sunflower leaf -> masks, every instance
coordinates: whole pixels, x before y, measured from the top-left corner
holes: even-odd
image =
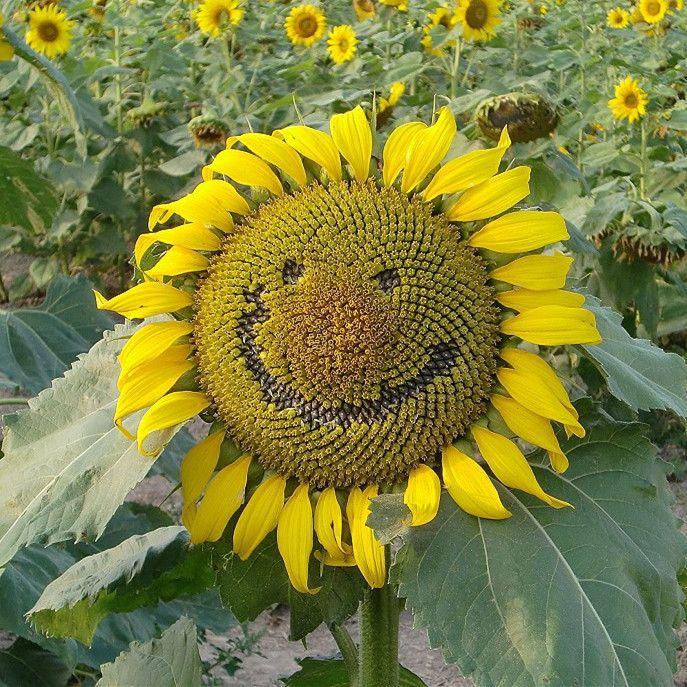
[[[142,644],[135,642],[131,644],[128,652],[120,654],[114,662],[101,665],[102,678],[97,682],[96,687],[120,687],[124,685],[146,685],[146,687],[200,687],[202,676],[202,665],[198,648],[196,627],[189,618],[181,618],[158,638]]]
[[[112,423],[117,398],[118,354],[126,337],[134,330],[129,326],[123,325],[110,332],[47,389],[29,402],[29,408],[17,414],[5,416],[6,430],[3,446],[4,457],[0,463],[0,483],[4,484],[0,502],[0,567],[5,565],[19,549],[35,543],[46,545],[55,542],[99,537],[116,510],[128,493],[150,470],[152,461],[139,455],[136,443],[126,439]],[[166,441],[176,430],[164,433]]]
[[[475,518],[461,511],[445,494],[437,518],[426,526],[409,530],[396,564],[401,590],[419,625],[427,628],[432,647],[441,647],[448,661],[457,663],[464,674],[473,674],[479,687],[583,684],[627,687],[672,686],[676,642],[674,630],[684,615],[676,575],[685,554],[685,541],[676,528],[663,468],[655,458],[655,449],[643,435],[644,426],[597,416],[582,421],[589,429],[586,439],[562,442],[572,465],[565,475],[554,474],[543,457],[533,468],[544,490],[575,505],[558,511],[524,494],[498,486],[503,502],[513,515],[509,520],[492,521]]]
[[[664,351],[647,340],[632,338],[622,326],[622,318],[617,312],[602,306],[599,300],[586,294],[586,307],[595,314],[598,328],[603,340],[601,344],[581,346],[585,353],[598,367],[606,380],[611,393],[635,410],[665,409],[673,411],[682,417],[687,417],[687,364],[683,358],[676,354]]]

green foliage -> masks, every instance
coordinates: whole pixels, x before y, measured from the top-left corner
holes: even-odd
[[[41,687],[65,687],[71,675],[71,670],[53,654],[26,640],[19,638],[8,648],[0,649],[0,687],[26,687],[30,685],[41,685]]]
[[[122,654],[113,662],[101,666],[102,676],[95,687],[135,687],[142,685],[149,687],[200,687],[201,682],[202,666],[198,649],[195,624],[187,618],[181,618],[158,638],[143,644],[135,642],[131,644],[128,652]]]
[[[350,682],[345,664],[341,659],[323,659],[305,658],[299,662],[300,670],[287,678],[282,678],[283,687],[350,687]],[[425,683],[415,675],[401,666],[398,687],[426,687]]]
[[[563,476],[554,473],[539,453],[532,467],[544,490],[572,503],[574,508],[558,510],[542,507],[537,500],[499,485],[499,493],[513,517],[503,521],[487,521],[463,513],[445,494],[437,518],[427,526],[411,529],[405,536],[396,564],[396,574],[418,624],[428,629],[431,645],[442,649],[447,659],[457,663],[464,674],[473,674],[480,687],[503,685],[580,684],[642,686],[673,685],[675,628],[683,617],[682,596],[675,576],[685,556],[685,544],[670,510],[671,496],[664,479],[665,469],[655,458],[654,447],[644,438],[642,425],[614,422],[603,415],[583,419],[589,430],[586,439],[563,442],[572,466]]]
[[[112,326],[112,321],[108,315],[95,307],[91,283],[83,276],[69,278],[58,274],[49,284],[43,304],[38,308],[26,308],[14,310],[0,310],[0,372],[13,382],[34,394],[49,386],[52,379],[61,375],[79,354],[86,351],[101,338],[104,330]]]

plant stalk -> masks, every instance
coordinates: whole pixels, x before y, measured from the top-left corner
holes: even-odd
[[[358,687],[398,687],[399,679],[398,645],[399,631],[399,617],[400,609],[395,587],[387,583],[383,588],[366,590],[360,610],[360,646],[359,679]]]
[[[647,165],[647,127],[643,118],[640,123],[641,142],[640,147],[640,173],[639,184],[640,198],[643,200],[647,200],[646,187]]]
[[[458,37],[453,48],[453,61],[451,66],[450,79],[450,97],[453,98],[456,96],[456,90],[458,79],[458,75],[461,53],[461,44],[462,42]]]
[[[359,659],[357,647],[347,630],[343,626],[336,623],[332,623],[329,628],[342,655],[349,677],[349,687],[358,687],[358,665]]]

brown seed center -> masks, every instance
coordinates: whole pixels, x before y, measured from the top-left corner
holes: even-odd
[[[488,9],[485,3],[481,0],[474,0],[470,4],[466,12],[466,20],[469,26],[474,29],[480,29],[484,27],[488,18]]]
[[[38,33],[41,39],[46,42],[53,42],[57,39],[59,35],[59,31],[57,27],[54,23],[50,22],[43,22],[38,27]]]

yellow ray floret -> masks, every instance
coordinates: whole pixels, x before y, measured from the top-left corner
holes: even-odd
[[[341,179],[341,162],[338,149],[331,136],[321,131],[300,125],[295,125],[274,132],[274,135],[282,139],[302,156],[313,161],[326,171],[330,179],[337,181]]]
[[[355,562],[352,558],[352,548],[343,541],[343,520],[341,507],[337,498],[335,489],[330,487],[326,489],[319,495],[315,509],[314,522],[314,527],[319,541],[326,553],[325,561],[331,565],[348,565]]]
[[[332,116],[330,123],[331,135],[339,151],[351,166],[354,178],[361,182],[368,178],[372,149],[372,133],[363,109],[359,106],[349,112]]]
[[[231,147],[238,141],[256,155],[271,164],[290,177],[300,186],[305,185],[307,179],[302,160],[297,151],[286,143],[271,135],[260,133],[247,133],[228,139],[226,147]]]
[[[217,466],[220,454],[221,445],[225,435],[222,429],[211,433],[204,439],[191,448],[185,456],[181,465],[181,488],[183,500],[182,520],[186,528],[190,530],[197,511],[196,502],[201,496],[212,476]]]
[[[381,588],[386,583],[386,568],[385,547],[380,544],[371,528],[365,525],[370,514],[370,500],[377,496],[379,489],[375,486],[371,486],[362,491],[357,487],[351,489],[347,506],[347,512],[352,541],[353,554],[358,567],[371,588]]]
[[[192,250],[205,251],[215,251],[221,246],[221,237],[211,229],[197,223],[190,223],[176,227],[155,232],[146,233],[139,236],[135,245],[134,254],[137,265],[141,266],[141,261],[147,250],[157,242],[172,246],[178,246]]]
[[[408,477],[408,485],[404,493],[404,502],[411,512],[412,516],[412,526],[418,526],[423,525],[433,520],[438,510],[441,491],[441,484],[439,478],[432,468],[426,465],[420,465],[412,469]]]
[[[471,236],[468,242],[472,246],[506,254],[522,253],[538,249],[557,242],[567,240],[569,236],[564,220],[560,214],[555,212],[541,212],[524,210],[507,214],[487,224]]]
[[[406,155],[413,145],[415,140],[421,133],[427,129],[427,125],[420,122],[410,122],[397,127],[390,135],[387,140],[383,152],[383,181],[384,185],[389,186],[395,182],[398,176],[404,169],[406,162]]]
[[[168,284],[153,282],[146,282],[137,285],[125,292],[107,300],[100,292],[95,291],[96,304],[99,309],[105,309],[113,311],[129,319],[144,318],[165,313],[173,313],[190,306],[193,300],[191,295]]]
[[[506,334],[518,337],[527,342],[539,345],[548,346],[571,344],[597,344],[601,343],[601,337],[597,329],[593,313],[583,308],[571,308],[554,305],[547,305],[525,311],[504,321],[501,326],[501,331]]]
[[[573,263],[573,258],[558,254],[552,255],[530,255],[519,258],[501,267],[497,268],[491,272],[491,278],[499,281],[537,291],[544,290],[559,289],[565,285],[567,275]]]
[[[119,361],[121,368],[120,381],[127,376],[129,372],[142,363],[155,358],[181,339],[193,331],[193,327],[191,323],[183,321],[166,321],[151,323],[143,326],[132,335],[122,349],[119,355]]]
[[[520,312],[549,305],[555,305],[570,308],[579,308],[583,306],[586,298],[581,294],[557,289],[536,291],[523,288],[517,288],[496,294],[496,299],[505,307]]]
[[[284,192],[280,180],[267,163],[254,154],[232,148],[228,148],[219,153],[210,164],[203,168],[202,174],[205,181],[212,179],[215,174],[220,174],[239,184],[251,187],[265,188],[275,195],[280,195]]]

